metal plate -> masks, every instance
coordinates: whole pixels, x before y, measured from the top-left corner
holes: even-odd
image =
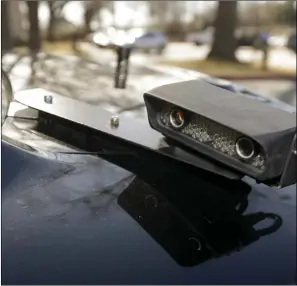
[[[136,121],[132,119],[123,117],[119,117],[118,127],[114,128],[110,121],[113,119],[113,114],[97,106],[92,105],[72,99],[67,98],[51,92],[41,89],[34,89],[19,92],[15,95],[15,99],[19,102],[34,109],[42,111],[93,129],[107,134],[116,138],[159,153],[200,168],[231,179],[238,179],[242,178],[242,174],[236,172],[229,168],[187,151],[180,148],[170,141],[170,143],[159,133],[150,128],[149,124],[141,121]],[[138,127],[134,128],[136,124]]]

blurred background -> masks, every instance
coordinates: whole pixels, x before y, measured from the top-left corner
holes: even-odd
[[[1,45],[2,69],[7,72],[15,91],[31,87],[42,87],[81,100],[101,105],[113,111],[142,103],[142,94],[148,89],[161,84],[197,76],[198,72],[233,81],[265,96],[279,99],[291,105],[296,105],[296,1],[98,1],[1,1]],[[125,47],[131,50],[126,88],[120,89],[114,87],[115,72],[119,53],[119,47]]]

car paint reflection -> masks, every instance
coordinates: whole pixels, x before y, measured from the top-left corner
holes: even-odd
[[[227,204],[220,204],[215,196],[210,200],[198,191],[194,197],[180,196],[178,202],[174,200],[170,202],[163,193],[163,189],[159,189],[156,185],[153,187],[136,178],[129,187],[122,192],[118,199],[119,205],[151,235],[177,263],[183,266],[192,266],[200,264],[213,258],[217,258],[240,250],[261,238],[261,236],[267,235],[277,231],[282,224],[282,220],[278,215],[261,212],[242,215],[247,206],[247,200],[246,193],[241,193],[236,202],[239,206],[244,206],[243,209],[239,207],[238,209]],[[255,226],[266,219],[272,220],[272,224],[262,229],[256,229]],[[189,201],[203,202],[204,208],[199,207],[195,208],[185,209],[189,205]],[[177,190],[170,190],[173,192],[179,191]],[[216,204],[216,208],[211,208]]]

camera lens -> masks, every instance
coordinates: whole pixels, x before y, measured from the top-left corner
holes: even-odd
[[[170,118],[170,122],[172,126],[172,127],[176,128],[180,128],[184,126],[185,122],[185,119],[184,112],[178,109],[172,109],[169,116]]]
[[[251,159],[255,154],[255,146],[254,142],[250,139],[246,137],[242,137],[238,139],[236,143],[236,152],[239,157],[246,160],[249,159]]]

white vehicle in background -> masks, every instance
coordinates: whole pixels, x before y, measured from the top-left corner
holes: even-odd
[[[149,31],[140,36],[135,38],[132,44],[133,49],[143,50],[148,52],[153,51],[151,50],[156,51],[160,54],[164,51],[168,42],[167,38],[162,32],[158,31]]]

